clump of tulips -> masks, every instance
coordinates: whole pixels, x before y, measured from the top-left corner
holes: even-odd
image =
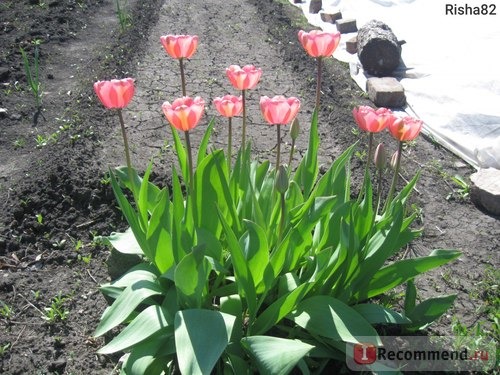
[[[403,143],[417,137],[422,124],[419,120],[396,117],[387,109],[356,108],[353,113],[359,127],[370,134],[368,155],[372,154],[373,134],[387,128],[399,143],[395,164],[395,176],[383,210],[379,212],[380,194],[375,209],[368,166],[359,199],[352,199],[349,162],[357,145],[351,146],[334,161],[323,175],[319,174],[317,155],[319,142],[318,117],[320,102],[321,60],[331,55],[338,44],[339,34],[300,31],[299,40],[310,55],[318,59],[317,99],[309,130],[309,147],[297,166],[291,166],[294,143],[299,135],[298,113],[301,103],[296,97],[262,96],[259,104],[264,119],[277,129],[277,156],[274,164],[252,160],[250,143],[246,138],[246,91],[255,88],[263,72],[252,65],[228,67],[226,74],[239,96],[229,94],[213,99],[213,106],[221,116],[228,119],[228,150],[206,151],[215,120],[210,122],[200,143],[195,164],[189,135],[202,120],[206,100],[187,96],[184,63],[196,51],[198,36],[168,35],[160,39],[168,54],[180,62],[182,97],[165,102],[161,107],[170,126],[180,167],[172,169],[172,186],[162,189],[148,181],[151,164],[141,178],[131,164],[122,112],[133,97],[134,79],[100,81],[93,86],[103,105],[118,112],[125,146],[127,173],[120,168],[110,171],[112,189],[130,229],[101,238],[121,253],[138,254],[143,260],[117,279],[100,288],[113,302],[104,312],[95,333],[96,337],[120,330],[98,353],[105,354],[122,352],[121,372],[125,374],[206,374],[210,373],[239,374],[248,373],[285,374],[299,368],[303,373],[320,372],[339,359],[352,357],[349,347],[369,336],[375,345],[381,343],[376,327],[398,325],[408,333],[429,325],[449,308],[456,296],[441,296],[417,304],[413,281],[419,274],[458,258],[460,253],[450,250],[436,250],[423,257],[402,260],[398,255],[400,250],[421,234],[411,226],[414,215],[407,216],[406,204],[418,175],[396,194]],[[375,298],[405,282],[409,285],[403,309],[393,309],[377,304]],[[280,128],[291,123],[292,148],[288,166],[281,163]],[[232,119],[243,115],[242,138],[233,164]],[[375,165],[379,173],[387,164],[383,144],[375,149]],[[124,192],[127,187],[133,191],[134,202],[129,202]],[[177,132],[184,132],[185,144],[181,141]],[[186,192],[181,187],[182,178],[187,186]]]
[[[362,106],[353,109],[353,115],[356,122],[361,130],[369,133],[368,154],[368,161],[366,164],[365,175],[368,175],[369,166],[372,157],[374,134],[379,133],[387,128],[391,134],[398,142],[398,149],[394,154],[394,161],[392,162],[394,171],[394,175],[386,202],[386,207],[391,203],[398,181],[403,144],[416,138],[422,129],[423,121],[407,116],[402,118],[396,117],[389,109],[385,108],[374,109],[367,106]],[[378,192],[377,213],[380,204],[381,192],[381,183],[382,173],[386,165],[386,160],[385,150],[383,144],[379,144],[373,160],[378,172]]]

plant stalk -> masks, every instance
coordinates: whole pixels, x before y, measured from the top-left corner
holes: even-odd
[[[295,146],[295,139],[292,139],[290,155],[289,156],[289,162],[288,164],[289,168],[290,173],[291,171],[291,166],[293,158]]]
[[[378,214],[380,207],[382,192],[382,177],[383,171],[381,168],[378,172],[378,176],[377,193],[377,201],[375,215],[379,215]]]
[[[231,169],[232,148],[232,118],[230,117],[228,117],[228,148],[227,153],[228,167],[228,171],[232,170]]]
[[[188,159],[189,179],[189,193],[192,194],[193,192],[194,180],[193,165],[192,152],[189,134],[189,131],[184,131],[185,136],[186,146],[188,153]]]
[[[404,142],[400,141],[398,147],[398,152],[394,174],[391,186],[388,195],[386,202],[384,206],[384,211],[388,209],[392,202],[393,197],[398,181],[402,151],[403,143]]]
[[[243,118],[242,131],[242,144],[241,146],[244,150],[246,146],[246,94],[246,90],[242,90],[242,114]]]
[[[374,133],[370,132],[369,135],[368,151],[367,160],[365,168],[365,174],[368,173],[369,173],[369,167],[372,159],[373,143],[374,137]]]
[[[369,135],[369,139],[368,150],[367,159],[364,172],[364,179],[368,178],[369,174],[369,167],[372,159],[371,156],[373,147],[374,133],[370,132]],[[359,193],[358,200],[359,203],[362,200],[365,188],[365,184],[364,182]]]
[[[283,231],[285,222],[285,214],[286,210],[285,199],[285,193],[280,193],[280,200],[281,214],[279,228],[278,236],[278,240],[277,245],[280,243],[283,235]]]
[[[117,111],[120,123],[121,129],[124,145],[125,153],[127,168],[128,175],[131,188],[135,198],[135,183],[133,178],[131,160],[129,150],[129,146],[127,137],[126,132],[125,125],[121,108],[118,108]]]
[[[277,129],[277,150],[276,165],[275,169],[277,172],[280,164],[280,154],[281,146],[280,148],[281,138],[281,125],[278,124],[276,125]]]
[[[183,58],[181,58],[179,59],[180,71],[181,79],[182,93],[183,97],[187,96],[186,92],[186,88],[185,75],[183,63]]]
[[[316,97],[316,108],[319,112],[320,101],[321,93],[321,88],[322,68],[322,57],[318,57],[317,60],[318,64],[317,65],[317,78]]]

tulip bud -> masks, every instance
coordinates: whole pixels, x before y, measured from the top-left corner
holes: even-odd
[[[384,169],[385,169],[387,162],[387,157],[383,143],[380,143],[377,147],[374,154],[374,163],[376,167],[376,169],[380,171]]]
[[[293,141],[294,141],[298,138],[300,131],[300,127],[299,122],[297,118],[295,118],[291,124],[290,135]]]
[[[276,190],[281,194],[283,194],[287,191],[289,186],[289,182],[288,175],[286,169],[283,165],[280,165],[277,172],[276,176],[275,185]]]
[[[390,164],[391,169],[395,170],[396,168],[397,161],[399,152],[397,151],[392,155],[391,159]]]

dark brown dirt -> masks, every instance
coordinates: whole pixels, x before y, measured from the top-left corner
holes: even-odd
[[[170,167],[174,160],[170,134],[160,109],[161,102],[180,97],[176,63],[167,57],[159,42],[159,35],[188,33],[200,35],[200,48],[188,65],[188,92],[204,97],[207,102],[207,114],[192,138],[195,145],[209,119],[216,114],[210,100],[232,91],[223,70],[231,64],[255,64],[263,69],[263,78],[257,89],[250,92],[249,134],[256,157],[273,159],[274,133],[264,122],[256,104],[260,95],[298,96],[303,103],[299,118],[306,134],[314,96],[315,62],[306,56],[297,40],[300,16],[296,9],[279,0],[195,1],[171,0],[129,1],[130,27],[122,33],[111,2],[84,0],[23,0],[0,3],[0,215],[0,374],[110,374],[116,366],[118,357],[97,356],[95,351],[104,343],[91,337],[106,304],[97,287],[109,279],[106,262],[109,250],[95,243],[94,238],[126,227],[115,203],[106,175],[107,167],[123,164],[122,145],[116,118],[98,103],[92,89],[93,81],[128,76],[136,78],[136,96],[125,114],[131,141],[133,163],[142,171],[152,157],[155,167],[154,181],[167,183]],[[473,171],[453,155],[421,136],[416,143],[405,150],[403,176],[409,180],[419,168],[422,174],[413,197],[414,208],[420,212],[419,224],[424,228],[424,235],[404,253],[409,257],[413,252],[423,255],[436,248],[456,248],[464,252],[460,260],[418,280],[419,294],[425,298],[451,293],[459,293],[454,308],[430,329],[451,336],[453,320],[469,328],[480,322],[486,334],[495,335],[492,323],[499,306],[497,293],[500,240],[500,220],[482,212],[461,195],[449,176],[467,176]],[[323,165],[332,161],[339,153],[358,139],[351,113],[354,106],[368,103],[349,75],[346,65],[332,60],[326,66],[320,121],[321,148],[318,152]],[[40,40],[40,78],[43,92],[41,112],[37,112],[33,95],[28,88],[19,47],[23,47],[31,57],[36,39]],[[61,298],[65,319],[49,322],[42,317],[57,296]],[[215,147],[223,147],[226,135],[223,124],[218,126],[212,142]],[[357,156],[352,163],[354,179],[357,185],[364,165]],[[382,136],[388,148],[394,150],[395,144],[386,136]],[[298,147],[303,152],[308,138],[304,135]],[[359,157],[366,142],[363,137]]]

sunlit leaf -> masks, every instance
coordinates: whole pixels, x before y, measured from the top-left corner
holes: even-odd
[[[254,335],[258,335],[266,333],[269,329],[279,322],[288,314],[293,310],[310,289],[311,284],[305,283],[299,286],[294,290],[275,301],[260,314],[251,328],[250,332]]]
[[[355,295],[356,299],[360,301],[380,294],[395,287],[420,274],[449,262],[459,257],[461,253],[455,250],[435,250],[427,256],[411,259],[405,259],[393,263],[380,269],[370,281],[366,289],[360,291]]]
[[[203,135],[203,137],[199,145],[198,150],[197,165],[200,165],[203,160],[207,155],[207,149],[213,129],[215,122],[215,117],[213,117],[210,121]]]
[[[140,280],[128,286],[108,309],[104,313],[101,318],[101,320],[94,334],[97,337],[102,335],[126,320],[129,316],[143,301],[152,296],[162,294],[163,291],[161,287],[157,284],[150,281]]]
[[[369,323],[374,324],[407,324],[411,322],[408,318],[399,313],[395,311],[380,305],[376,304],[367,303],[365,304],[358,304],[351,307],[365,318]]]
[[[318,170],[317,154],[319,146],[318,123],[318,109],[315,108],[312,119],[310,128],[308,148],[296,171],[293,179],[301,186],[304,192],[304,197],[308,197],[316,181]]]
[[[416,329],[423,329],[436,320],[442,316],[453,304],[457,296],[458,295],[449,295],[445,296],[430,298],[415,306],[415,308],[411,311],[407,312],[407,317],[412,321],[411,328]]]
[[[242,249],[257,292],[258,293],[263,291],[256,287],[263,281],[265,271],[269,263],[269,250],[266,235],[264,230],[256,224],[245,219],[245,224],[248,230],[240,239],[240,245]]]
[[[372,336],[378,338],[378,335],[374,328],[357,311],[340,301],[332,297],[326,296],[315,296],[300,302],[296,310],[292,312],[289,316],[294,322],[311,333],[338,341],[357,343],[364,336]]]
[[[242,344],[256,362],[260,374],[284,375],[289,373],[306,354],[311,351],[314,347],[299,340],[294,340],[268,336],[252,336],[241,339]]]
[[[175,342],[177,353],[177,358],[180,370],[183,375],[210,374],[213,368],[224,351],[228,344],[232,333],[235,317],[231,315],[211,310],[195,309],[179,311],[175,317]]]
[[[175,269],[174,280],[178,292],[178,296],[182,307],[182,304],[189,308],[199,308],[203,305],[203,300],[207,293],[208,276],[211,270],[211,267],[208,260],[204,257],[202,245],[196,247],[179,262]]]
[[[137,241],[131,228],[129,227],[125,232],[121,233],[117,232],[113,232],[110,236],[103,237],[99,237],[99,239],[112,246],[118,251],[123,254],[127,254],[144,255],[142,250]]]
[[[171,235],[171,228],[170,205],[168,192],[165,188],[160,195],[159,202],[153,211],[148,225],[147,238],[148,244],[153,256],[152,260],[159,270],[162,273],[166,272],[174,263],[173,247]]]
[[[161,330],[165,332],[169,331],[173,336],[173,327],[168,325],[164,308],[157,305],[152,305],[144,310],[118,335],[109,343],[97,351],[102,354],[108,354],[117,352],[128,348],[146,339]]]

